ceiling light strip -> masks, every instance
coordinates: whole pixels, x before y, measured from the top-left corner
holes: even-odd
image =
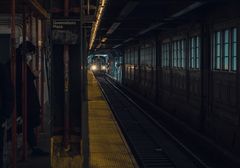
[[[92,49],[94,41],[95,41],[97,31],[100,24],[104,9],[105,9],[106,4],[106,0],[101,0],[101,3],[100,1],[96,17],[96,21],[93,25],[91,32],[90,42],[89,45],[89,49]]]

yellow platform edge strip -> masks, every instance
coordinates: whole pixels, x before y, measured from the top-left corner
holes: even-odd
[[[88,121],[89,125],[89,147],[90,151],[89,156],[89,164],[91,168],[123,168],[121,167],[128,168],[134,168],[139,167],[121,131],[111,110],[102,93],[99,85],[92,72],[88,71],[88,107],[89,117]]]

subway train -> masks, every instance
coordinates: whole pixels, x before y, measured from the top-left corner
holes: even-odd
[[[93,72],[98,74],[102,74],[106,73],[108,69],[108,65],[107,60],[105,57],[100,56],[97,56],[93,57],[89,65],[90,65],[89,67],[92,72],[93,70]]]
[[[174,29],[170,25],[166,25],[166,28],[160,31],[137,38],[122,48],[123,52],[122,82],[125,86],[141,95],[168,113],[184,122],[192,128],[199,130],[208,138],[237,155],[239,155],[240,151],[239,115],[240,103],[239,95],[240,87],[239,83],[240,79],[239,44],[239,18],[236,18],[238,11],[232,3],[226,7],[220,6],[218,10],[208,10],[200,15],[192,15],[188,22],[184,24],[179,23]],[[197,23],[190,21],[193,18],[199,20],[206,20],[206,23]],[[223,16],[218,16],[224,11],[233,11]],[[215,21],[221,19],[219,22]]]

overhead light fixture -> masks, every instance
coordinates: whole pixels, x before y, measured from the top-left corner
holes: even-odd
[[[127,17],[135,8],[139,3],[140,2],[134,1],[129,1],[122,10],[119,16],[120,19]],[[120,25],[122,23],[118,22],[114,22],[107,32],[108,35],[112,34]]]
[[[182,15],[187,13],[203,5],[204,4],[206,3],[204,2],[196,2],[192,4],[180,11],[176,13],[170,17],[165,19],[165,20],[169,20],[169,21],[174,19],[174,18],[182,16]],[[166,23],[158,23],[156,24],[155,24],[146,29],[141,31],[141,32],[138,33],[138,35],[142,35],[161,26],[165,24]]]
[[[105,9],[106,4],[106,0],[101,0],[101,2],[99,4],[97,13],[96,18],[96,20],[94,24],[93,25],[91,32],[90,42],[89,45],[89,49],[92,49],[94,41],[95,41],[97,31],[100,24],[104,9]]]
[[[197,8],[203,5],[205,2],[196,2],[187,7],[175,14],[170,17],[174,17],[173,18],[179,17]]]
[[[107,41],[107,37],[105,37],[100,41],[103,43],[105,43]]]
[[[192,4],[180,11],[176,13],[170,17],[165,19],[166,20],[172,20],[177,17],[179,17],[195,9],[200,7],[206,3],[207,2],[196,2]],[[137,36],[142,35],[161,26],[165,24],[166,23],[159,22],[161,23],[157,23],[149,27],[148,28],[141,31],[137,34]],[[123,45],[123,43],[126,43],[134,39],[135,38],[130,38],[126,40],[122,43],[114,46],[113,49],[117,48]],[[128,13],[129,15],[130,8],[131,7],[125,7],[126,9],[124,9],[123,9],[120,15],[124,16],[124,11],[125,10],[125,13]],[[129,10],[128,12],[127,10],[127,8],[129,8],[128,10]],[[134,9],[133,7],[132,11]]]
[[[112,48],[114,49],[119,47],[123,45],[121,44],[117,44],[119,45],[116,45]]]
[[[109,55],[105,54],[95,54],[95,56],[107,57]]]
[[[132,38],[128,38],[128,39],[123,42],[126,43],[134,39],[133,36]]]
[[[139,3],[138,1],[129,1],[122,10],[119,16],[120,18],[124,18],[128,16],[135,8]]]
[[[99,49],[100,48],[102,44],[100,42],[96,48]]]
[[[114,22],[107,32],[108,35],[113,33],[120,25],[122,23],[118,22]]]
[[[155,24],[144,30],[141,31],[141,33],[140,31],[138,35],[142,35],[150,31],[155,29],[160,26],[164,24],[165,23],[158,23],[156,24]]]

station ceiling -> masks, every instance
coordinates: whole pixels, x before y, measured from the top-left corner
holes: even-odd
[[[107,0],[107,4],[101,21],[93,47],[93,50],[99,50],[106,49],[117,48],[137,37],[142,35],[154,29],[158,29],[162,25],[184,21],[184,17],[186,14],[194,11],[205,6],[209,3],[215,2],[217,0]]]
[[[38,17],[46,18],[49,18],[49,13],[48,15],[47,9],[49,6],[49,1],[43,0],[16,0],[16,14],[23,14],[25,9],[28,13],[34,12]],[[10,0],[0,0],[0,14],[2,14],[7,16],[11,14],[12,1]]]

